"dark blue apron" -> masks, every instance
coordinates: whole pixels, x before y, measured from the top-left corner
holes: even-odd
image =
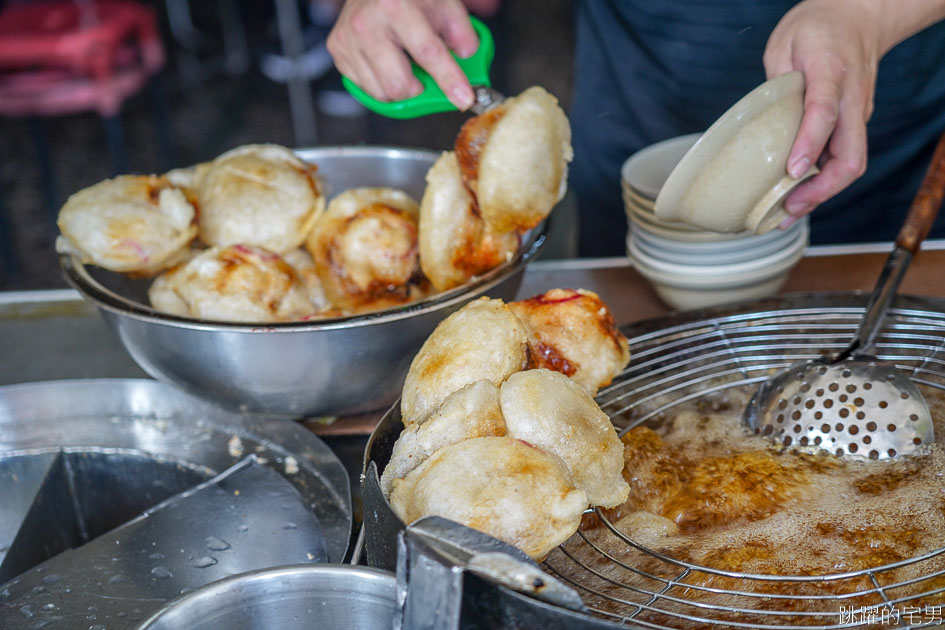
[[[769,35],[784,13],[795,3],[788,0],[578,0],[577,7],[575,90],[571,118],[575,156],[571,171],[571,186],[579,199],[582,255],[623,255],[626,223],[620,197],[619,168],[628,155],[656,141],[705,129],[737,100],[766,79],[761,57]],[[868,242],[894,239],[925,171],[938,135],[945,129],[945,23],[939,23],[890,50],[880,63],[874,114],[868,125],[869,156],[866,174],[838,196],[817,208],[811,216],[812,243]],[[945,237],[945,216],[942,212],[932,236]]]

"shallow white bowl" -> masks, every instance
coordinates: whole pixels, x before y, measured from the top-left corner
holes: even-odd
[[[641,251],[651,257],[668,262],[686,265],[717,266],[728,265],[765,259],[793,246],[799,238],[806,243],[808,236],[808,229],[805,223],[799,223],[798,229],[782,233],[782,239],[752,242],[752,239],[745,239],[743,248],[718,251],[711,248],[671,249],[665,248],[644,230],[636,230],[632,235]],[[631,238],[628,232],[627,244]]]
[[[792,240],[768,255],[751,258],[752,259],[719,264],[708,264],[701,262],[687,263],[650,255],[645,249],[640,247],[639,236],[631,233],[628,242],[629,251],[652,269],[668,274],[694,278],[713,277],[734,277],[754,273],[760,270],[775,268],[806,249],[808,232],[804,230],[795,235]]]
[[[761,236],[749,235],[738,239],[707,241],[699,241],[683,240],[674,234],[669,237],[659,234],[652,227],[642,222],[634,222],[629,231],[637,234],[653,249],[660,252],[660,256],[669,260],[676,260],[681,256],[686,257],[727,256],[734,260],[737,256],[756,257],[765,256],[785,247],[802,231],[807,231],[807,220],[803,219],[786,231],[776,230]]]
[[[628,204],[633,204],[644,210],[651,212],[655,211],[654,200],[642,196],[632,188],[624,183],[622,186],[622,190],[624,202]]]
[[[635,230],[638,225],[653,235],[672,241],[683,243],[731,243],[754,236],[750,233],[744,232],[733,234],[720,233],[694,229],[686,230],[677,228],[678,223],[668,225],[664,222],[658,222],[641,213],[631,212],[628,218]]]
[[[728,276],[724,275],[704,276],[671,274],[655,269],[647,264],[648,260],[645,255],[641,256],[639,250],[628,251],[628,255],[635,269],[648,280],[661,300],[672,308],[681,309],[703,308],[732,302],[766,298],[778,292],[786,281],[791,270],[803,255],[804,249],[799,247],[791,256],[774,267],[760,268],[744,273]]]
[[[674,232],[680,232],[697,233],[713,235],[718,234],[721,238],[728,239],[734,235],[709,232],[680,222],[662,220],[656,217],[652,211],[639,206],[631,200],[625,199],[624,207],[628,220],[632,221],[637,219],[644,223]]]
[[[742,98],[713,123],[678,163],[661,188],[656,200],[656,215],[665,220],[679,220],[708,229],[723,231],[750,230],[760,234],[775,228],[788,216],[781,205],[783,198],[805,178],[818,172],[813,166],[805,176],[796,180],[787,175],[785,166],[802,118],[805,82],[802,72],[791,72],[767,81]]]
[[[700,132],[668,139],[648,146],[630,156],[623,164],[621,170],[621,180],[636,191],[640,196],[655,200],[666,179],[683,157],[701,136]]]

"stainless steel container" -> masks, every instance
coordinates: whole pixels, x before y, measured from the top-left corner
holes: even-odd
[[[364,567],[326,565],[296,565],[263,570],[238,575],[216,582],[171,602],[141,625],[139,630],[266,630],[270,629],[289,630],[380,630],[391,628],[396,610],[396,579],[390,572]]]
[[[509,299],[515,297],[526,263],[537,254],[544,241],[544,223],[525,235],[515,258],[466,285],[405,306],[375,313],[306,323],[252,325],[203,321],[163,314],[148,306],[147,291],[149,281],[83,265],[77,258],[64,254],[60,260],[66,280],[97,308],[137,363],[151,376],[228,408],[288,415],[293,417],[351,414],[381,408],[396,399],[412,357],[440,320],[470,301],[484,295]],[[439,154],[429,151],[371,147],[326,147],[298,151],[299,157],[317,164],[328,197],[355,186],[388,186],[401,188],[419,199],[423,192],[425,173]]]
[[[344,466],[326,445],[298,423],[261,416],[229,413],[151,379],[77,379],[0,387],[0,629],[103,627],[118,630],[134,627],[178,595],[235,574],[276,566],[344,561],[351,534],[352,514],[349,480]]]
[[[464,596],[464,628],[566,627],[570,629],[720,627],[807,629],[813,627],[836,627],[841,607],[874,592],[872,584],[882,584],[884,601],[904,611],[924,597],[936,603],[943,602],[941,558],[945,558],[945,547],[895,563],[859,571],[831,575],[769,576],[722,571],[665,556],[625,535],[618,536],[626,552],[619,557],[600,555],[634,576],[656,557],[660,571],[649,571],[646,586],[628,578],[625,584],[611,576],[602,580],[598,565],[584,563],[570,551],[580,544],[594,551],[594,543],[579,532],[563,547],[552,551],[542,566],[590,600],[607,601],[607,608],[588,606],[591,614],[572,611],[527,597],[492,582],[470,580]],[[634,357],[626,371],[598,395],[597,401],[621,432],[670,412],[678,404],[693,401],[712,403],[712,396],[733,388],[752,387],[795,360],[816,358],[825,350],[842,350],[861,319],[866,296],[845,293],[799,295],[675,314],[624,327]],[[921,386],[945,391],[945,300],[898,296],[877,343],[877,357],[893,361]],[[379,423],[367,444],[362,480],[366,558],[371,566],[392,567],[396,563],[397,535],[404,527],[380,489],[378,477],[390,459],[392,448],[403,427],[398,406],[394,406]],[[733,604],[721,606],[702,601],[703,590],[677,587],[688,576],[723,575],[731,586],[711,590],[728,596]],[[797,594],[771,596],[771,582],[797,584]],[[864,613],[842,627],[875,627]],[[919,577],[906,580],[894,570],[909,564]],[[620,592],[601,595],[602,584]],[[823,592],[802,588],[814,584],[823,585]]]

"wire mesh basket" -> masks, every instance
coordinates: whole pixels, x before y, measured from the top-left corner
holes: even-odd
[[[615,526],[604,511],[597,509],[595,528],[583,526],[576,536],[549,556],[544,567],[576,588],[595,615],[628,626],[655,628],[852,628],[883,627],[912,628],[942,625],[945,618],[945,546],[902,560],[862,570],[820,575],[783,575],[743,573],[702,566],[652,550]],[[708,403],[729,391],[752,388],[773,373],[799,360],[810,359],[846,348],[862,316],[864,298],[850,294],[797,296],[766,301],[750,312],[716,309],[648,322],[628,330],[633,354],[631,366],[597,400],[611,418],[622,435],[640,424],[656,422],[682,404]],[[899,298],[877,340],[876,355],[905,371],[927,394],[945,390],[945,306],[943,301],[919,298]]]

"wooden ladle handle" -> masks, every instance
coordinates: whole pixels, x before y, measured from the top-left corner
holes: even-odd
[[[945,189],[945,132],[938,142],[927,172],[909,210],[904,223],[896,240],[897,245],[907,250],[914,255],[918,250],[930,231],[941,206]]]

